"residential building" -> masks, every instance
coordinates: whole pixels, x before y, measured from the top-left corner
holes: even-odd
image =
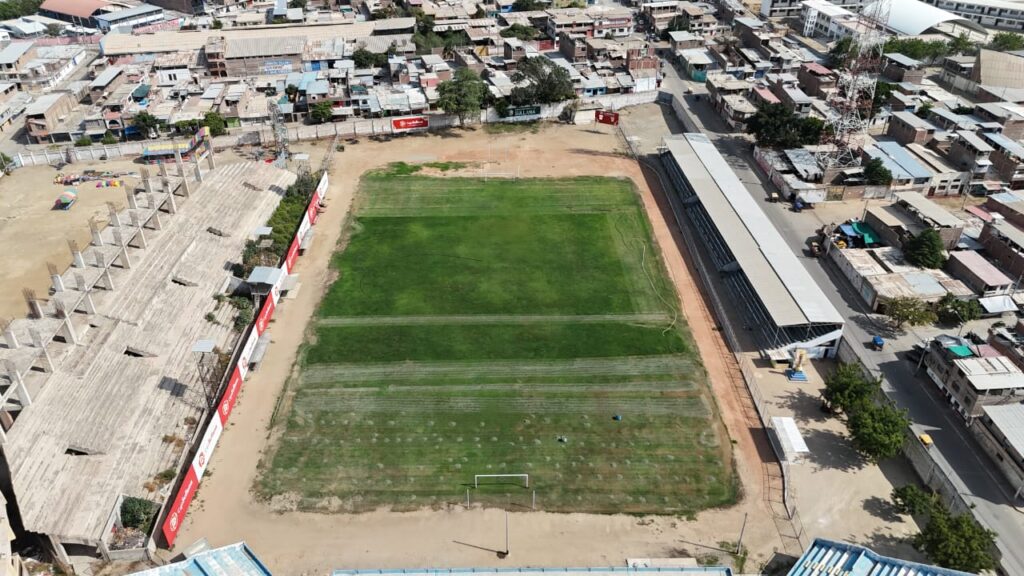
[[[1024,31],[1024,6],[1009,0],[921,0],[924,2],[950,12],[987,28],[992,28],[1020,32]]]
[[[95,104],[100,102],[115,89],[121,85],[126,81],[127,77],[123,67],[119,66],[110,66],[99,73],[95,79],[89,84],[89,90],[90,102]]]
[[[797,76],[799,83],[804,92],[811,96],[821,98],[827,98],[830,94],[836,90],[838,77],[836,73],[824,66],[815,62],[809,62],[807,63],[802,63],[798,69]]]
[[[771,90],[779,99],[783,105],[800,117],[806,117],[811,112],[811,98],[800,89],[796,76],[789,74],[770,74],[765,77]]]
[[[17,19],[7,20],[0,22],[0,27],[9,33],[9,37],[20,39],[29,39],[47,36],[47,29],[45,25],[33,18],[29,17],[22,17]]]
[[[631,36],[635,31],[634,11],[624,7],[600,5],[587,7],[586,13],[593,20],[593,37],[603,38],[609,35],[618,38]]]
[[[800,17],[803,29],[803,35],[810,37],[816,37],[834,40],[846,37],[859,37],[870,25],[856,13],[826,0],[804,0],[801,4]]]
[[[68,92],[53,92],[39,97],[25,109],[25,126],[29,139],[38,144],[53,142],[51,133],[55,131],[76,105],[75,101]]]
[[[874,206],[867,210],[865,222],[883,238],[887,244],[896,247],[903,247],[908,241],[927,229],[933,229],[938,233],[946,250],[951,249],[958,244],[964,227],[964,222],[941,206],[929,200],[917,192],[897,192],[893,195],[896,202],[887,206]]]
[[[916,84],[921,84],[924,79],[926,72],[922,62],[898,53],[889,53],[884,55],[883,60],[883,68],[882,73],[884,77],[894,82],[906,82]]]
[[[927,375],[945,396],[956,412],[970,422],[982,415],[984,406],[1002,405],[1019,402],[1015,397],[1024,391],[1024,372],[1005,356],[980,356],[962,340],[947,337],[933,339],[929,344],[923,360]]]
[[[672,20],[676,17],[681,15],[678,0],[657,0],[652,2],[644,2],[641,6],[641,11],[649,26],[659,33],[667,29]]]
[[[863,153],[867,158],[880,160],[892,175],[890,187],[894,190],[924,191],[932,181],[932,171],[922,164],[902,146],[896,142],[886,141],[863,145]]]
[[[906,144],[906,150],[931,170],[932,176],[926,191],[926,196],[943,196],[958,195],[965,192],[973,176],[970,172],[958,170],[932,149],[916,143]]]
[[[760,15],[766,18],[776,19],[793,18],[800,18],[802,6],[802,0],[762,0],[760,8]],[[865,4],[864,0],[837,0],[834,4],[853,10],[858,10]]]
[[[669,34],[669,39],[672,51],[676,52],[680,50],[703,47],[705,43],[702,37],[687,31],[671,31]]]
[[[978,90],[978,84],[973,79],[973,71],[976,61],[976,57],[970,56],[958,55],[945,57],[942,62],[942,69],[940,72],[940,82],[955,89],[969,93],[973,93]]]
[[[977,419],[971,427],[972,432],[985,452],[989,455],[1008,481],[1016,497],[1024,492],[1024,406],[1019,400],[1008,404],[983,406],[981,417]]]
[[[1000,179],[1008,184],[1010,189],[1016,190],[1024,188],[1024,147],[1019,142],[999,133],[990,132],[982,134],[983,139],[992,146],[993,150],[989,156],[992,170],[998,175]]]
[[[708,92],[708,98],[713,107],[733,130],[745,130],[746,121],[758,111],[746,96],[752,87],[752,83],[744,80],[739,80],[729,75],[721,74],[709,74],[705,83]]]
[[[573,35],[563,32],[559,34],[558,43],[559,51],[570,63],[579,63],[587,61],[587,48],[586,41],[587,37],[584,35]]]
[[[998,262],[1000,268],[1006,271],[1011,277],[1018,278],[1024,275],[1024,232],[1013,224],[1005,219],[996,218],[985,224],[979,237],[979,241],[984,247],[989,257]]]
[[[892,247],[862,248],[842,248],[834,244],[827,252],[842,274],[850,281],[854,292],[860,296],[871,312],[884,313],[891,300],[898,298],[913,298],[928,303],[936,303],[948,294],[965,299],[974,297],[974,293],[965,283],[952,277],[943,270],[920,269],[905,262],[902,250]],[[872,238],[875,245],[879,238]]]
[[[713,15],[708,13],[700,6],[691,2],[685,1],[680,1],[678,7],[685,29],[706,39],[715,35],[718,31],[718,21]]]
[[[223,56],[224,71],[228,77],[238,77],[275,74],[285,74],[302,70],[302,57],[306,41],[305,36],[288,36],[263,39],[249,38],[228,39],[224,45]]]
[[[947,268],[949,272],[961,280],[975,291],[980,297],[987,297],[1012,293],[1013,281],[976,251],[968,250],[960,250],[951,252],[947,261]]]
[[[927,144],[935,137],[936,129],[934,125],[910,112],[906,111],[900,111],[892,113],[886,134],[901,144],[905,145],[912,144]]]
[[[694,81],[705,82],[707,79],[708,68],[712,65],[712,60],[708,55],[706,50],[700,49],[684,49],[676,52],[680,64],[685,72],[686,77]]]
[[[594,28],[594,20],[584,11],[577,9],[564,9],[560,10],[552,10],[548,11],[547,27],[545,31],[550,38],[554,39],[557,43],[561,33],[565,33],[573,35],[593,36]]]
[[[93,19],[101,31],[106,32],[117,29],[130,30],[142,26],[162,21],[165,19],[163,8],[147,4],[143,4],[126,9],[97,15]]]
[[[1005,137],[1015,140],[1024,139],[1024,106],[1010,102],[987,102],[975,104],[973,115],[984,121],[998,123],[1001,127],[998,131]]]
[[[947,156],[952,164],[963,170],[970,171],[976,179],[984,179],[992,163],[989,157],[993,150],[992,146],[980,138],[976,133],[965,130],[958,130],[950,145]]]

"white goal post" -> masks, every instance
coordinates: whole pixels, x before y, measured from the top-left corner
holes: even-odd
[[[479,488],[479,480],[482,478],[506,478],[510,477],[515,478],[521,478],[525,479],[525,486],[523,487],[529,488],[529,474],[478,474],[474,476],[474,488]]]

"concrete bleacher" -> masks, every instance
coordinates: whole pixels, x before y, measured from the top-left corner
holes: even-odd
[[[136,208],[120,211],[116,222],[99,231],[101,241],[82,250],[80,264],[62,273],[63,289],[39,304],[42,317],[16,320],[9,327],[18,341],[18,348],[0,347],[0,359],[31,368],[20,374],[32,400],[22,405],[3,442],[20,514],[26,530],[55,537],[60,541],[98,546],[106,534],[119,496],[136,496],[159,500],[162,495],[152,492],[154,476],[167,469],[178,470],[183,456],[181,445],[166,438],[179,438],[189,444],[196,429],[187,422],[200,421],[208,405],[192,347],[199,339],[214,340],[222,350],[230,350],[239,336],[231,330],[232,308],[228,305],[218,306],[213,296],[223,290],[230,276],[230,263],[238,260],[252,231],[266,222],[295,175],[259,162],[245,162],[212,169],[188,196],[171,197],[172,189],[135,194]],[[4,392],[5,399],[19,401],[15,385]],[[44,350],[32,342],[31,330],[42,336]],[[40,371],[48,354],[53,365]],[[156,216],[160,225],[146,227]],[[204,318],[213,312],[216,324]],[[227,235],[210,233],[211,226]],[[68,323],[75,342],[68,337]]]

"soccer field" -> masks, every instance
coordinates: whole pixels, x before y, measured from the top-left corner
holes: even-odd
[[[326,294],[276,425],[281,427],[255,488],[262,497],[287,496],[305,510],[364,511],[384,506],[406,509],[465,501],[468,487],[473,503],[530,506],[535,489],[537,509],[553,511],[690,514],[704,508],[731,504],[738,497],[730,447],[690,337],[673,304],[676,300],[651,241],[647,220],[630,181],[599,178],[508,180],[424,177],[405,167],[364,175],[347,246],[333,257],[338,278]],[[473,486],[474,474],[530,474],[529,490],[510,480]]]

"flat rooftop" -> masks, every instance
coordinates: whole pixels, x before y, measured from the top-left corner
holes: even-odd
[[[216,311],[211,296],[221,290],[228,279],[227,263],[238,259],[247,237],[246,232],[264,224],[295,175],[257,161],[226,165],[209,172],[188,199],[178,198],[177,215],[161,214],[161,230],[145,230],[147,249],[130,249],[131,267],[111,268],[113,290],[91,290],[96,314],[71,316],[78,324],[78,342],[51,373],[29,372],[25,381],[38,391],[16,419],[4,446],[23,523],[27,530],[94,545],[106,536],[107,523],[121,494],[159,500],[146,486],[160,471],[177,467],[183,454],[164,436],[175,435],[188,442],[195,431],[184,419],[200,417],[206,402],[191,347],[198,339],[211,339],[227,351],[238,337],[230,328],[231,311]],[[136,232],[125,210],[120,222],[103,230],[105,237]],[[102,273],[91,264],[65,273],[88,276]],[[91,252],[120,249],[107,244],[86,250],[86,262],[92,263]],[[217,325],[204,319],[207,313],[219,314]],[[210,233],[209,227],[228,232],[227,237]],[[51,295],[74,296],[74,290]]]
[[[1008,404],[1004,405],[985,406],[982,408],[985,415],[1006,439],[1007,443],[1020,455],[1024,455],[1024,404]]]
[[[816,323],[843,324],[843,319],[807,271],[732,169],[707,137],[701,134],[690,133],[666,138],[665,144],[716,226],[776,325],[782,327]]]

